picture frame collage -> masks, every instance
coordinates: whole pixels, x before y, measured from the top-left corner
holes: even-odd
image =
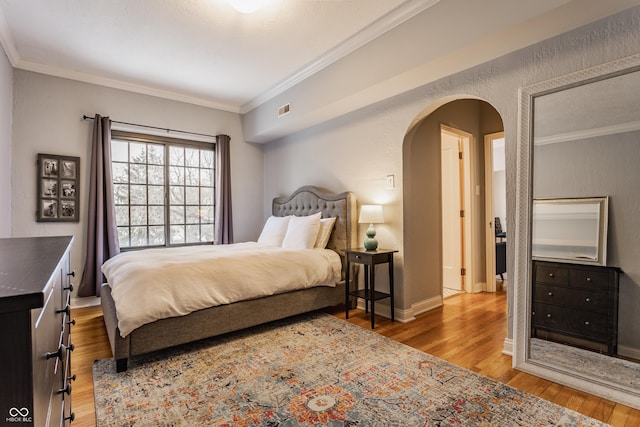
[[[38,154],[37,163],[38,170],[37,175],[37,189],[38,193],[36,214],[38,222],[79,222],[79,191],[80,157],[45,154]]]

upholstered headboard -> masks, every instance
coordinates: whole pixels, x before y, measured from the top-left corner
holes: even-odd
[[[289,215],[304,216],[320,212],[322,213],[322,218],[337,217],[336,222],[329,241],[327,247],[344,256],[344,250],[357,247],[357,239],[356,196],[350,192],[344,192],[336,195],[320,188],[312,186],[304,186],[293,192],[290,196],[274,198],[272,204],[272,216],[285,216]]]

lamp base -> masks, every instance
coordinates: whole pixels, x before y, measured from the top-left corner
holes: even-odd
[[[377,249],[378,245],[378,241],[374,238],[366,238],[364,241],[364,248],[368,251],[373,251]]]
[[[375,238],[376,232],[374,227],[372,223],[371,223],[368,228],[366,232],[367,237],[364,241],[364,246],[366,250],[371,251],[376,250],[378,246],[378,242]]]

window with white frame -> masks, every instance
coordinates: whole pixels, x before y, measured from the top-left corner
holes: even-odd
[[[112,177],[119,244],[121,248],[165,246],[210,243],[214,242],[214,184],[215,144],[117,131],[112,131],[111,143],[112,163]]]

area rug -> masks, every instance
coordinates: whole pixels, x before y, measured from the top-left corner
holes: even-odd
[[[324,313],[315,313],[290,319],[130,360],[127,372],[116,373],[114,360],[108,359],[94,362],[94,384],[97,426],[403,426],[593,426],[604,425],[597,421],[447,362]]]

